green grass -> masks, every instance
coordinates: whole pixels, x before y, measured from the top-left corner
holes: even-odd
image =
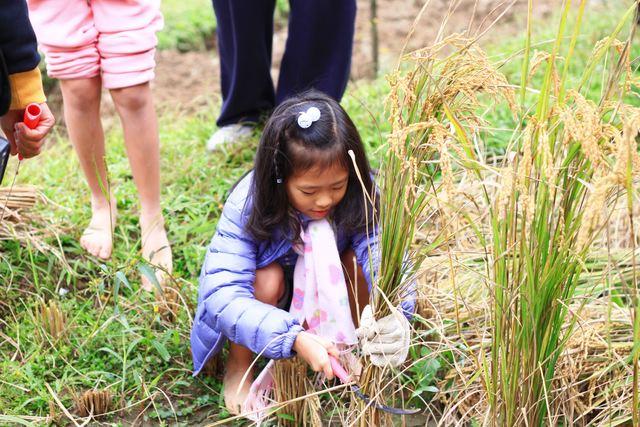
[[[164,29],[158,33],[158,49],[176,49],[181,51],[202,50],[212,46],[214,41],[214,34],[216,27],[216,21],[210,0],[191,0],[187,2],[180,0],[162,0],[161,10],[165,19]]]
[[[162,0],[161,8],[165,21],[164,29],[158,33],[158,49],[176,49],[183,52],[188,51],[209,49],[213,48],[215,40],[216,21],[211,0]],[[286,26],[289,10],[288,0],[277,0],[274,15],[276,27]]]

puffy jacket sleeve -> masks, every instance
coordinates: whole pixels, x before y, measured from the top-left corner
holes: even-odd
[[[10,108],[14,109],[23,108],[30,102],[45,102],[45,97],[42,88],[41,76],[38,67],[40,57],[37,51],[36,37],[29,21],[26,0],[5,0],[0,8],[0,115]]]
[[[204,308],[200,318],[209,326],[234,342],[273,359],[292,357],[292,347],[298,333],[303,330],[298,321],[285,311],[259,301],[255,299],[253,285],[255,278],[258,245],[245,231],[246,217],[245,202],[248,185],[239,185],[226,203],[215,234],[207,251],[199,285],[199,304]]]

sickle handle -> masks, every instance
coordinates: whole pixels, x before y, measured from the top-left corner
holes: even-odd
[[[338,359],[331,355],[329,355],[330,363],[334,374],[340,379],[342,383],[346,383],[350,382],[350,379],[348,374],[344,368],[343,368],[338,360]]]
[[[30,103],[25,109],[23,119],[23,123],[30,129],[35,129],[40,121],[42,110],[39,104],[35,103]],[[23,160],[23,156],[19,153],[18,157],[21,162]]]
[[[39,104],[35,103],[31,103],[25,108],[23,121],[26,126],[30,129],[35,129],[40,121],[42,110]]]

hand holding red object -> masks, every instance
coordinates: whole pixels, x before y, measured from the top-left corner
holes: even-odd
[[[31,104],[24,110],[11,110],[0,118],[0,127],[9,141],[12,155],[20,154],[24,158],[30,158],[39,154],[43,145],[45,137],[55,124],[55,120],[46,103],[40,104]],[[39,121],[35,120],[38,111],[40,112]]]
[[[23,123],[30,129],[35,129],[40,121],[42,114],[42,110],[39,104],[31,103],[25,109],[23,119]],[[23,160],[23,154],[18,154],[19,160]]]

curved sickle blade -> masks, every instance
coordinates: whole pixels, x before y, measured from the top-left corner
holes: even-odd
[[[359,386],[352,383],[351,388],[352,392],[360,399],[379,410],[396,415],[410,415],[415,414],[421,411],[420,409],[408,409],[396,408],[381,404],[372,399],[361,391]],[[340,379],[343,384],[349,383],[350,379],[347,373],[336,358],[330,355],[329,357],[333,372]]]
[[[388,406],[377,402],[378,401],[373,400],[367,395],[361,392],[360,387],[355,384],[351,386],[351,389],[357,397],[379,410],[389,413],[397,415],[410,415],[415,414],[420,412],[421,410],[417,408],[411,409],[397,408]]]

